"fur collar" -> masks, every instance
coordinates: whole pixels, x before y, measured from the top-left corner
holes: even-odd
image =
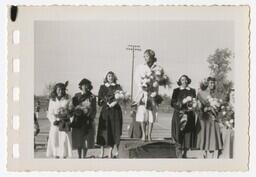
[[[190,90],[191,88],[187,86],[186,88],[185,88],[181,86],[178,88],[181,90],[187,89],[185,90]]]
[[[115,86],[117,84],[115,83],[111,83],[111,84],[107,82],[108,83],[103,84],[107,87],[111,86]]]

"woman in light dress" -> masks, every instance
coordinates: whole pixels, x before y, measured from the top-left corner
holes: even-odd
[[[69,112],[70,97],[66,94],[66,88],[68,84],[68,82],[64,83],[57,83],[54,87],[53,91],[50,96],[49,106],[48,111],[47,118],[49,119],[50,123],[49,139],[48,140],[46,156],[48,157],[57,158],[65,158],[72,157],[72,143],[71,134],[70,130],[68,126],[70,116],[68,112]],[[65,113],[65,119],[64,124],[61,124],[66,126],[60,128],[60,124],[61,120],[62,120],[63,116],[59,117],[60,114],[64,115]]]
[[[138,93],[135,99],[135,101],[137,104],[137,106],[136,121],[141,123],[142,137],[142,141],[146,141],[147,140],[151,141],[152,140],[151,136],[153,127],[153,123],[155,122],[157,114],[157,105],[155,102],[154,97],[150,96],[151,92],[150,92],[143,88],[143,86],[141,83],[141,79],[145,73],[151,73],[154,68],[158,66],[156,63],[157,60],[155,56],[155,52],[151,49],[147,49],[144,53],[145,64],[139,65],[137,69],[136,68],[135,79],[136,83],[138,87]],[[157,96],[159,88],[159,87],[157,86],[154,91]]]

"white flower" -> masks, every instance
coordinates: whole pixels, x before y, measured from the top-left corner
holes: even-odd
[[[146,76],[150,77],[152,73],[151,71],[147,72],[146,71]]]
[[[118,93],[115,94],[115,99],[119,99],[120,98],[120,94]]]
[[[187,101],[187,97],[182,100],[182,101],[184,105]]]
[[[212,97],[208,95],[207,98],[209,101]]]
[[[158,94],[156,92],[152,92],[151,95],[151,97],[154,97]]]
[[[123,94],[119,94],[119,99],[124,99],[124,95]]]
[[[192,107],[195,108],[197,107],[197,102],[193,102]]]
[[[159,70],[154,73],[158,76],[162,75],[161,74],[161,72]]]
[[[148,78],[149,79],[145,79],[146,83],[150,83],[150,79]]]
[[[231,124],[235,122],[233,121],[235,120],[231,119],[229,121]]]
[[[226,115],[226,111],[224,111],[222,113],[224,117]]]
[[[153,88],[154,86],[155,88],[159,86],[158,82],[156,80],[153,84]]]
[[[187,96],[187,101],[192,101],[192,97],[191,96]]]

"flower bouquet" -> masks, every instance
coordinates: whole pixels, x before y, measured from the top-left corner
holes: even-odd
[[[70,131],[70,126],[69,111],[66,107],[61,107],[57,110],[57,114],[54,115],[57,117],[57,120],[54,121],[54,125],[59,127],[59,130],[62,131]]]
[[[218,118],[219,116],[219,121],[227,128],[234,128],[234,113],[233,109],[230,105],[226,104],[228,105],[222,105],[221,108],[220,112]]]
[[[162,103],[163,99],[160,95],[157,94],[159,86],[165,86],[163,87],[170,86],[170,84],[169,77],[165,74],[163,68],[159,66],[155,66],[152,70],[148,71],[144,71],[146,72],[142,74],[140,79],[141,83],[141,86],[142,90],[146,92],[146,93],[142,99],[142,102],[146,104],[146,108],[148,109],[152,109],[154,105],[158,105]]]
[[[73,113],[74,115],[73,120],[71,124],[72,127],[74,128],[78,128],[82,127],[83,124],[89,120],[88,116],[90,112],[91,104],[89,100],[90,99],[87,99],[85,100],[79,104],[74,108],[74,113]]]
[[[181,131],[184,130],[185,127],[187,123],[188,119],[188,112],[193,111],[197,111],[199,109],[200,105],[199,101],[196,100],[198,99],[191,97],[193,96],[189,96],[185,97],[182,101],[183,106],[184,104],[184,110],[183,108],[180,112],[180,118],[181,116],[180,123],[180,129]]]
[[[152,70],[155,80],[159,86],[170,87],[171,83],[169,77],[165,74],[164,70],[161,66],[157,65],[158,66],[155,66]]]
[[[207,99],[207,103],[204,109],[204,112],[206,112],[212,115],[211,117],[215,120],[216,120],[218,114],[223,103],[223,100],[222,99],[214,98],[210,96],[208,96]]]

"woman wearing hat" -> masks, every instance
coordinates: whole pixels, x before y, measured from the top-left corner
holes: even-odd
[[[108,72],[104,80],[104,84],[100,86],[100,89],[98,95],[98,105],[102,107],[99,119],[98,131],[97,136],[97,142],[101,147],[101,153],[100,157],[103,158],[104,156],[104,146],[110,146],[109,154],[108,157],[116,157],[118,156],[118,147],[120,142],[120,138],[122,133],[122,121],[123,123],[122,115],[122,111],[117,99],[116,100],[115,95],[116,91],[120,91],[122,90],[121,86],[117,83],[117,78],[113,71],[109,71],[111,72]],[[113,148],[116,149],[116,153],[113,156],[112,153]]]
[[[205,158],[218,158],[219,152],[222,150],[223,146],[223,142],[221,137],[220,128],[219,124],[217,120],[217,115],[219,114],[215,114],[211,111],[211,107],[209,104],[209,99],[212,98],[217,98],[216,89],[216,79],[212,77],[208,77],[207,79],[207,83],[202,90],[199,91],[197,96],[199,101],[200,101],[202,106],[200,111],[199,116],[200,129],[198,134],[197,135],[197,147],[205,152],[204,155]]]
[[[86,158],[87,149],[89,148],[93,148],[94,146],[94,120],[96,113],[96,98],[91,92],[92,88],[93,88],[91,83],[92,82],[85,78],[80,81],[79,86],[79,90],[80,88],[81,92],[74,94],[76,95],[72,98],[73,112],[73,120],[71,125],[72,127],[72,145],[73,149],[77,149],[78,151],[78,157],[81,158]]]
[[[47,151],[46,153],[47,157],[64,158],[71,157],[72,155],[72,148],[71,144],[72,144],[70,128],[69,126],[70,124],[70,118],[69,109],[70,99],[68,95],[66,93],[66,88],[68,84],[68,82],[64,83],[58,83],[55,85],[50,97],[48,112],[47,116],[50,122],[50,126],[49,137],[47,147]]]
[[[172,119],[172,136],[177,143],[179,143],[183,152],[182,154],[183,158],[186,158],[186,154],[188,149],[195,147],[195,136],[196,138],[195,131],[195,114],[193,110],[188,108],[188,102],[191,101],[196,98],[196,90],[188,86],[191,82],[191,79],[186,75],[182,75],[179,79],[177,83],[179,87],[175,88],[173,91],[171,102],[171,105],[174,109],[174,111]]]

